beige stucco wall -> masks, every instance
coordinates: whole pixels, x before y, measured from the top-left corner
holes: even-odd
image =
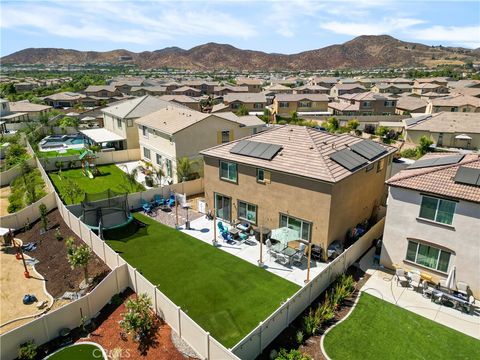
[[[139,148],[139,140],[137,127],[135,123],[135,118],[132,122],[132,126],[127,126],[127,122],[125,119],[121,119],[122,123],[122,127],[120,129],[117,125],[117,118],[109,114],[104,113],[103,117],[104,123],[104,128],[126,138],[126,148],[129,149]]]
[[[480,219],[480,204],[463,201],[458,201],[453,220],[452,227],[437,224],[417,219],[420,211],[421,196],[419,192],[401,188],[390,187],[386,220],[381,258],[381,264],[389,268],[393,268],[395,264],[406,269],[416,269],[431,276],[434,283],[446,278],[448,274],[432,270],[405,260],[407,249],[408,239],[434,245],[452,252],[448,271],[455,265],[457,281],[462,281],[469,284],[476,298],[480,298],[480,237],[475,229],[479,229]]]
[[[451,112],[452,108],[456,108],[456,112],[480,112],[480,107],[472,106],[474,105],[451,106],[434,106],[431,102],[427,105],[426,110],[426,112],[432,114],[430,113],[447,112]]]
[[[299,107],[299,102],[295,101],[286,101],[290,104],[288,108],[279,108],[279,102],[275,99],[273,103],[273,112],[282,116],[290,116],[292,112],[313,112],[328,111],[328,101],[318,101],[320,102],[311,101],[312,107]]]
[[[280,212],[312,223],[311,239],[313,243],[320,244],[325,248],[330,214],[330,194],[333,185],[277,172],[271,172],[271,183],[265,184],[256,182],[256,167],[238,164],[238,184],[220,180],[219,175],[219,159],[204,157],[205,196],[209,210],[214,208],[214,193],[218,193],[232,198],[232,220],[237,220],[237,200],[241,200],[257,205],[258,225],[266,226],[271,229],[279,227]]]
[[[445,147],[455,147],[467,149],[476,149],[480,148],[480,134],[476,133],[443,133],[442,146]],[[433,132],[410,129],[406,131],[406,140],[413,143],[418,144],[420,143],[420,139],[423,135],[430,139],[436,144],[438,144],[439,132]],[[467,140],[455,139],[455,136],[465,134],[472,138],[472,140]]]

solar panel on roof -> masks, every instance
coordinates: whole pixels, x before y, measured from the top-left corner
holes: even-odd
[[[407,167],[407,169],[416,169],[429,167],[446,165],[455,164],[462,160],[464,156],[465,155],[458,154],[460,155],[445,156],[416,161],[415,163]]]
[[[350,146],[351,150],[369,160],[372,160],[383,154],[387,152],[387,149],[381,145],[370,140],[364,140]]]
[[[464,166],[460,166],[455,176],[454,180],[455,182],[470,185],[476,186],[480,186],[480,169],[466,167]]]
[[[367,160],[361,156],[348,149],[344,149],[334,153],[330,155],[330,159],[342,166],[350,171],[352,171],[367,163]]]
[[[252,157],[267,160],[272,160],[275,155],[282,149],[282,145],[271,144],[252,141],[246,140],[242,140],[233,147],[230,151],[230,153]]]

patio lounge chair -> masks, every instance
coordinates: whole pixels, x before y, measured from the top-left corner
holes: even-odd
[[[406,283],[408,287],[409,285],[409,279],[406,277],[405,272],[403,268],[398,268],[397,270],[396,268],[395,276],[397,284],[397,287],[399,282],[400,282],[402,286],[402,283]]]
[[[411,282],[410,282],[412,286],[414,291],[417,291],[419,288],[420,290],[422,280],[420,274],[416,273],[412,273],[411,278]]]
[[[432,289],[429,288],[428,285],[427,281],[423,281],[422,284],[422,295],[427,298],[432,296]]]
[[[238,236],[239,238],[242,242],[247,240],[249,238],[249,234],[248,234],[244,232],[239,232]]]
[[[226,233],[228,233],[228,229],[225,227],[221,221],[218,221],[217,226],[221,234]]]
[[[153,202],[154,202],[156,206],[161,206],[165,205],[165,200],[161,195],[157,194],[155,195],[154,196]]]
[[[289,259],[288,257],[281,253],[277,253],[276,262],[278,262],[283,265],[289,265],[290,260]]]
[[[467,283],[459,281],[456,285],[457,289],[458,292],[464,294],[464,295],[468,295],[469,285]]]
[[[302,264],[304,257],[304,253],[300,251],[299,251],[293,255],[292,260],[293,264],[297,264],[295,263],[302,265]]]

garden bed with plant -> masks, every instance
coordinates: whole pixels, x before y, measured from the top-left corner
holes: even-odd
[[[57,209],[52,211],[33,224],[27,224],[23,230],[15,235],[15,237],[21,239],[25,245],[30,242],[36,244],[36,249],[25,253],[39,261],[35,266],[36,270],[45,277],[47,291],[55,298],[61,297],[66,291],[75,292],[80,291],[80,285],[85,278],[84,267],[79,264],[72,270],[72,262],[67,257],[67,250],[70,248],[67,245],[68,239],[72,239],[72,245],[78,248],[86,244],[66,225]],[[88,278],[91,279],[87,290],[91,289],[103,279],[110,271],[107,265],[97,256],[93,252],[89,252],[87,266]],[[44,218],[46,222],[47,231],[43,231],[45,227]],[[80,252],[79,255],[86,256]]]
[[[263,352],[258,358],[267,360],[272,358],[280,360],[306,360],[310,359],[327,360],[321,352],[320,343],[322,334],[329,328],[341,320],[347,315],[354,304],[360,289],[367,280],[369,276],[357,267],[352,266],[342,275],[324,292],[277,337]]]
[[[14,213],[39,200],[47,194],[45,187],[45,183],[41,176],[39,169],[32,169],[25,160],[20,163],[22,170],[22,174],[13,180],[10,185],[10,194],[8,197],[9,204],[7,209],[8,213]]]
[[[0,168],[0,172],[8,170],[19,164],[24,161],[30,158],[30,155],[28,154],[26,149],[22,142],[20,133],[18,133],[13,136],[8,138],[0,138],[0,144],[9,143],[9,145],[5,152],[5,158],[1,162]]]

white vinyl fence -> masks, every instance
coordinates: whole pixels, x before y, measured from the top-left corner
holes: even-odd
[[[338,276],[346,271],[348,267],[358,260],[361,255],[372,245],[372,241],[382,235],[384,226],[385,219],[383,218],[349,248],[333,261],[320,273],[283,304],[272,314],[264,321],[262,322],[243,339],[230,350],[241,359],[255,359],[271,342],[327,288]]]
[[[2,334],[0,338],[0,358],[3,360],[10,360],[17,357],[19,345],[30,340],[34,340],[37,345],[43,344],[59,336],[60,330],[64,328],[72,329],[78,327],[81,322],[82,316],[87,319],[91,319],[97,316],[99,312],[110,300],[113,295],[123,291],[129,286],[129,276],[126,264],[117,267],[110,273],[89,293],[79,299],[41,316],[26,324]]]
[[[0,173],[0,186],[5,186],[10,184],[14,179],[20,175],[22,170],[20,164],[18,164],[8,170],[4,171]],[[30,167],[34,168],[37,166],[34,158],[31,158],[27,160],[27,162],[30,166]]]

